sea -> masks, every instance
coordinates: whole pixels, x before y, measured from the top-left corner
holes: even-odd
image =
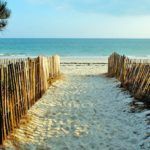
[[[58,54],[62,57],[108,57],[111,53],[116,52],[120,54],[123,54],[127,56],[136,57],[141,57],[150,58],[150,39],[88,39],[80,38],[82,39],[76,38],[45,38],[34,38],[36,39],[30,38],[23,38],[25,39],[19,38],[1,38],[0,41],[0,57],[34,57],[39,55],[43,55],[46,56]]]

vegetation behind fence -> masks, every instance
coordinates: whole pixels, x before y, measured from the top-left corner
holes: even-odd
[[[135,98],[149,102],[150,102],[150,61],[148,60],[130,59],[124,56],[120,56],[119,54],[115,53],[114,53],[109,57],[108,62],[108,75],[112,77],[116,77],[117,79],[121,81],[121,85],[131,92]]]
[[[57,78],[60,74],[60,61],[59,56],[53,56],[51,57],[39,57],[31,59],[16,59],[18,60],[12,59],[11,61],[7,59],[5,60],[0,60],[0,144],[3,144],[3,142],[10,133],[17,127],[19,127],[19,123],[22,117],[26,114],[27,114],[27,110],[42,96],[47,89],[51,83],[51,79]]]

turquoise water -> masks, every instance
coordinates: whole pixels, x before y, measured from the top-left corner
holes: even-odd
[[[121,54],[124,54],[130,56],[139,56],[150,57],[150,39],[0,39],[0,56],[28,56],[47,55],[58,54],[62,56],[107,56],[111,54],[111,53],[115,51]]]

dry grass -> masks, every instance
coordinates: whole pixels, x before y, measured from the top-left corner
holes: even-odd
[[[62,72],[59,76],[50,78],[48,81],[49,84],[51,85],[55,82],[59,80],[65,80],[65,77],[63,73]]]

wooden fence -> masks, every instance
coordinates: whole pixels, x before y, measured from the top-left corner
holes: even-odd
[[[109,57],[108,62],[108,75],[112,77],[116,77],[121,83],[121,85],[131,92],[132,95],[136,98],[142,100],[146,102],[150,102],[150,60],[144,60],[146,59],[141,60],[137,59],[130,59],[124,56],[120,56],[119,54],[115,53],[114,53]]]
[[[29,57],[28,59],[12,60],[11,61],[7,59],[4,60],[0,60],[0,145],[4,143],[3,142],[7,137],[15,128],[19,127],[19,123],[21,119],[27,112],[32,105],[34,105],[37,100],[42,96],[49,86],[50,84],[51,79],[58,77],[60,74],[60,61],[59,56],[54,56],[50,57],[39,57],[31,59]]]

